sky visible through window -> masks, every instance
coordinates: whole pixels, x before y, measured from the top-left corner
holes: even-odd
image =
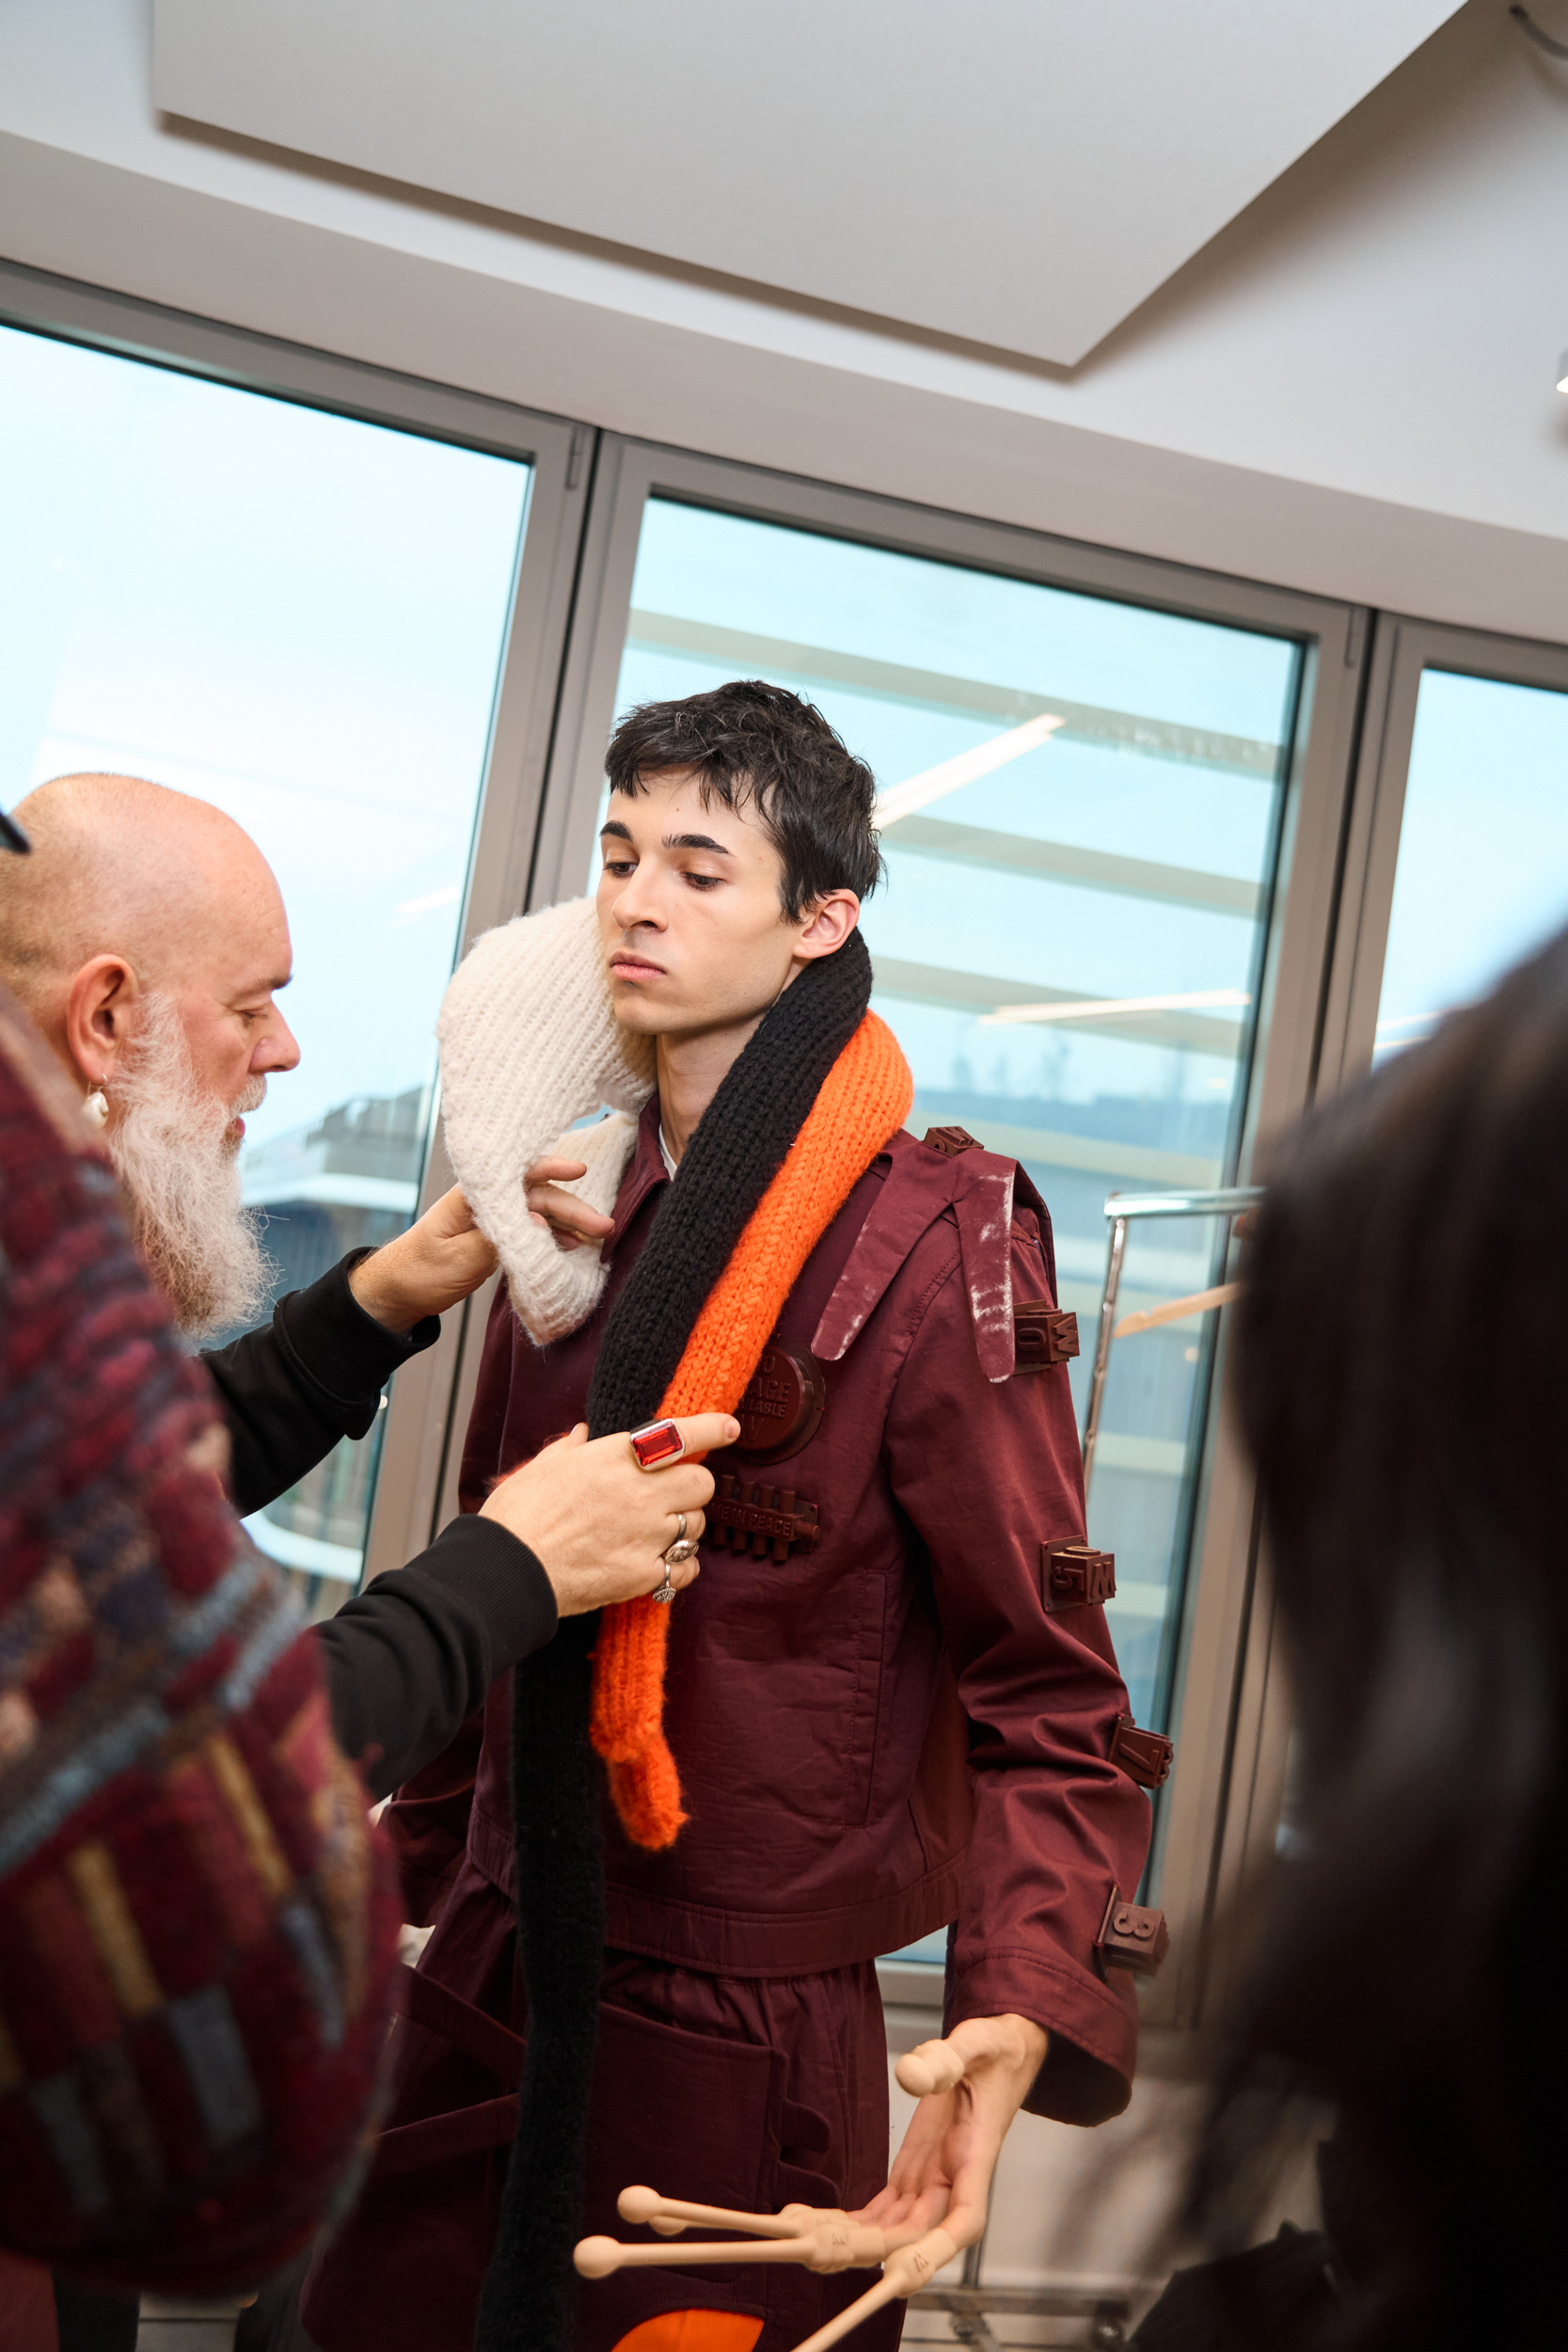
[[[431,1078],[434,1013],[451,964],[529,480],[527,466],[14,330],[0,329],[0,436],[28,462],[7,466],[0,501],[0,799],[8,806],[47,776],[87,767],[128,770],[220,804],[256,838],[279,879],[293,932],[296,978],[283,1003],[304,1055],[247,1125],[256,1145],[357,1096],[394,1096]]]
[[[249,1116],[242,1168],[246,1199],[264,1211],[277,1294],[309,1283],[352,1248],[384,1242],[409,1221],[428,1137],[436,1062],[434,1020],[453,957],[530,482],[529,466],[15,330],[0,329],[0,447],[27,456],[0,471],[0,802],[9,807],[38,782],[78,770],[136,773],[217,804],[246,829],[273,866],[292,922],[295,979],[281,1001],[303,1051],[299,1069],[272,1078],[265,1105]],[[380,1421],[368,1439],[347,1443],[249,1523],[259,1543],[297,1575],[312,1613],[326,1613],[356,1581],[377,1458]]]
[[[1568,693],[1430,668],[1421,677],[1374,1052],[1378,1060],[1430,1034],[1442,1011],[1482,995],[1506,970],[1568,921]]]

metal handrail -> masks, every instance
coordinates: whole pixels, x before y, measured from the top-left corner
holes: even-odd
[[[1113,1193],[1107,1198],[1103,1210],[1104,1216],[1121,1221],[1143,1217],[1236,1215],[1258,1203],[1262,1198],[1261,1186],[1234,1186],[1128,1196]]]
[[[1112,1222],[1106,1279],[1100,1314],[1090,1391],[1083,1438],[1083,1455],[1085,1496],[1091,1477],[1129,1224],[1135,1219],[1220,1216],[1231,1220],[1262,1200],[1261,1186],[1232,1186],[1138,1196],[1109,1195],[1102,1213]]]

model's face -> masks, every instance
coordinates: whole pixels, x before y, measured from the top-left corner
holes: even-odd
[[[761,1016],[805,961],[831,950],[814,940],[820,919],[809,909],[791,924],[780,906],[781,860],[752,807],[737,814],[702,801],[697,779],[687,770],[655,775],[641,793],[613,795],[601,839],[603,867],[596,900],[615,1012],[626,1025],[646,1035],[675,1037],[733,1026]]]

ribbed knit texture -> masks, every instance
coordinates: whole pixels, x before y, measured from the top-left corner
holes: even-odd
[[[733,1409],[740,1401],[801,1268],[876,1153],[902,1123],[912,1103],[911,1075],[895,1039],[869,1010],[830,1071],[783,1167],[759,1201],[694,1326],[657,1409],[665,1415]],[[644,1849],[671,1845],[683,1822],[677,1769],[662,1734],[662,1705],[670,1608],[641,1597],[606,1610],[594,1658],[593,1735],[594,1746],[610,1766],[610,1790],[626,1835]]]
[[[595,2051],[605,1927],[601,1822],[604,1776],[586,1732],[590,1703],[590,1652],[599,1620],[580,1614],[564,1620],[553,1643],[514,1670],[513,1774],[517,1882],[518,1961],[528,1990],[527,2045],[515,2137],[511,2147],[494,2251],[480,2299],[475,2352],[570,2352],[576,2280],[569,2257],[581,2225],[587,2121]]]
[[[769,1011],[718,1090],[657,1214],[648,1240],[607,1323],[587,1406],[591,1435],[639,1425],[678,1390],[697,1407],[737,1403],[801,1263],[912,1101],[912,1081],[887,1030],[867,1012],[871,961],[858,930],[836,955],[807,967]],[[600,1768],[590,1742],[589,1620],[572,1619],[551,1645],[515,1672],[513,1778],[521,1958],[529,1993],[527,2064],[494,2256],[482,2297],[475,2352],[570,2352],[573,2275],[570,2258],[580,2210],[604,1926]],[[627,1753],[615,1763],[617,1800],[655,1828],[679,1817],[678,1781],[659,1727],[668,1608],[646,1604],[656,1625],[628,1609],[599,1619],[601,1708]],[[849,1067],[841,1085],[828,1083],[842,1055]]]
[[[612,1209],[636,1136],[635,1117],[654,1089],[654,1046],[615,1019],[594,902],[584,898],[524,916],[481,936],[448,986],[437,1025],[442,1068],[444,1130],[451,1165],[481,1228],[499,1251],[513,1309],[540,1345],[581,1326],[598,1303],[607,1275],[597,1244],[562,1252],[550,1232],[530,1219],[521,1176],[539,1157],[560,1154],[587,1162],[588,1172],[569,1188],[606,1215]],[[590,1128],[562,1132],[608,1104],[611,1114]]]

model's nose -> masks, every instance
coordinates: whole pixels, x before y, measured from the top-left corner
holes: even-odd
[[[642,883],[641,875],[630,880],[616,900],[612,911],[628,945],[634,945],[628,936],[635,930],[645,927],[663,930],[664,919],[646,885]]]

